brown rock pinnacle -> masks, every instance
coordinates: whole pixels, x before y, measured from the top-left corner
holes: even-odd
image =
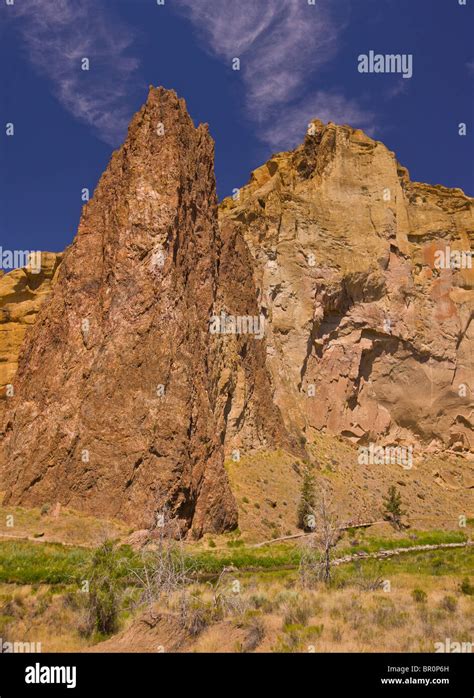
[[[43,307],[24,344],[6,423],[5,453],[8,464],[6,501],[30,505],[55,501],[96,514],[122,517],[137,526],[150,526],[165,504],[180,521],[183,531],[191,530],[194,535],[233,528],[238,518],[223,464],[223,445],[215,414],[218,378],[208,321],[216,301],[220,244],[213,164],[213,143],[206,126],[195,128],[183,102],[173,92],[151,88],[147,103],[133,118],[125,144],[115,152],[91,202],[85,207],[75,241],[66,252],[51,297]]]

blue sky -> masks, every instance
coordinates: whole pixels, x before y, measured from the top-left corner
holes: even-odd
[[[128,121],[146,98],[149,83],[175,89],[185,99],[194,122],[207,121],[216,143],[216,174],[220,198],[247,182],[250,171],[266,161],[274,151],[292,148],[302,141],[309,118],[320,118],[363,128],[393,149],[414,180],[459,187],[474,195],[472,134],[474,63],[472,54],[473,0],[462,6],[458,0],[316,0],[312,7],[307,0],[166,0],[163,7],[154,0],[15,0],[11,6],[0,4],[0,57],[2,68],[0,91],[0,245],[5,249],[63,250],[74,238],[82,206],[81,191],[87,186],[92,192],[114,149],[123,141]],[[414,74],[410,80],[395,74],[359,74],[357,56],[370,52],[413,55]],[[14,123],[15,136],[5,136],[5,123]],[[458,123],[467,123],[467,136],[458,135]],[[90,60],[90,71],[81,71],[81,58]],[[232,59],[240,58],[241,70],[232,71]]]

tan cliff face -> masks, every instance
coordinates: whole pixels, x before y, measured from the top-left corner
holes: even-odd
[[[2,459],[7,464],[0,489],[7,489],[6,503],[30,506],[55,501],[102,516],[118,516],[137,527],[152,526],[165,507],[180,521],[182,530],[196,536],[235,528],[238,516],[224,466],[224,457],[278,449],[295,456],[318,458],[318,433],[325,432],[359,443],[414,445],[422,451],[473,452],[473,269],[439,268],[439,251],[469,250],[474,239],[473,202],[460,191],[413,183],[390,151],[358,130],[315,121],[303,145],[292,152],[278,154],[255,172],[237,200],[224,200],[218,212],[213,169],[213,144],[205,126],[194,127],[183,102],[172,92],[152,88],[146,106],[133,118],[125,144],[114,154],[91,202],[85,207],[77,235],[57,271],[60,257],[52,256],[33,288],[22,269],[0,278],[2,380],[14,385],[14,395],[4,400]],[[214,318],[222,316],[247,325],[245,332],[209,332]]]
[[[7,395],[7,386],[11,386],[18,366],[18,357],[27,329],[34,324],[38,312],[50,292],[62,255],[53,253],[41,253],[41,268],[38,274],[27,268],[19,269],[0,275],[0,402],[5,402]]]
[[[220,207],[221,226],[229,226],[242,234],[250,252],[261,306],[267,318],[267,364],[272,376],[274,398],[290,432],[303,434],[309,441],[317,430],[343,435],[358,443],[405,443],[440,449],[473,451],[474,327],[474,270],[464,263],[460,269],[440,268],[440,251],[469,251],[474,239],[473,201],[458,190],[413,183],[386,146],[351,128],[315,121],[303,145],[293,152],[279,154],[255,172],[237,200],[227,199]]]

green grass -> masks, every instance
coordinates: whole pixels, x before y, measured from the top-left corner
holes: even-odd
[[[423,545],[434,545],[466,542],[467,538],[466,534],[460,531],[414,531],[409,532],[411,537],[389,539],[373,537],[363,540],[360,545],[345,548],[341,551],[342,555],[353,554],[359,552],[373,553],[382,550],[392,550],[396,548],[408,548]]]
[[[13,542],[0,542],[0,583],[25,584],[65,584],[78,583],[83,580],[94,553],[94,549],[69,546],[53,543],[36,544],[28,541],[21,541]],[[130,568],[139,564],[138,558],[128,546],[121,546],[120,551],[120,559],[126,563],[121,565],[119,575],[123,577],[127,576]]]
[[[26,541],[10,542],[0,542],[0,583],[29,584],[69,584],[73,582],[80,582],[94,552],[92,549],[64,546],[60,544],[37,544]],[[188,564],[190,569],[196,573],[211,574],[219,573],[223,567],[234,567],[238,569],[269,569],[276,570],[286,567],[293,567],[299,564],[300,553],[296,547],[286,546],[275,546],[270,548],[259,549],[233,548],[227,551],[204,551],[197,553],[188,552]],[[129,567],[140,566],[139,558],[126,548],[121,548],[129,563]]]
[[[90,549],[46,543],[34,543],[26,541],[0,541],[0,583],[29,584],[68,584],[80,582],[94,552]],[[302,549],[293,544],[280,544],[259,548],[239,547],[223,550],[212,549],[194,552],[191,547],[187,548],[189,569],[198,574],[219,574],[224,567],[233,567],[240,570],[275,572],[299,567]],[[434,575],[455,574],[472,575],[474,553],[472,549],[448,549],[423,553],[405,554],[377,563],[393,573],[417,573]],[[349,552],[364,551],[368,553],[399,547],[409,548],[417,545],[460,542],[466,540],[462,532],[436,532],[416,532],[416,539],[406,538],[394,540],[370,538],[354,549],[335,551],[335,558]],[[131,567],[140,566],[140,558],[127,547],[122,547],[121,551],[127,562],[123,567],[125,575]],[[354,565],[346,565],[340,568],[344,576],[354,570]],[[364,566],[373,561],[365,561]]]
[[[366,574],[371,574],[388,579],[392,576],[399,574],[407,574],[433,576],[454,576],[461,578],[474,574],[474,550],[470,548],[458,548],[460,549],[420,552],[407,554],[406,553],[384,560],[369,560],[348,564],[337,568],[336,572],[338,579],[349,581],[357,572],[359,564]]]
[[[287,567],[293,567],[298,565],[300,560],[300,552],[296,546],[284,545],[275,545],[262,548],[235,548],[230,551],[206,551],[190,554],[190,564],[198,572],[211,574],[220,572],[223,567],[234,567],[238,569],[264,569],[275,570]]]
[[[27,542],[8,542],[0,542],[0,583],[28,584],[46,583],[51,584],[67,584],[77,580],[80,575],[80,571],[91,557],[93,550],[64,546],[60,544],[38,544]]]
[[[258,548],[236,548],[231,551],[205,551],[198,553],[190,552],[190,559],[195,570],[204,573],[217,573],[224,567],[234,567],[238,569],[251,569],[274,570],[290,567],[298,567],[301,557],[301,549],[295,544],[274,544]],[[397,548],[408,548],[420,545],[466,542],[467,538],[463,532],[455,531],[436,531],[426,532],[414,531],[410,534],[417,537],[413,538],[386,539],[382,538],[371,538],[362,542],[360,546],[335,551],[334,557],[341,557],[347,554],[363,551],[369,553]],[[444,556],[452,551],[444,551],[440,554]]]

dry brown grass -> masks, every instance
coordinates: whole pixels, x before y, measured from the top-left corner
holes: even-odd
[[[363,592],[353,585],[340,589],[328,589],[322,585],[313,590],[301,589],[295,577],[289,574],[278,579],[267,580],[264,576],[245,575],[241,579],[240,602],[236,609],[212,616],[213,595],[210,585],[196,584],[189,591],[193,601],[193,609],[204,608],[209,620],[193,638],[188,634],[177,650],[183,652],[400,652],[435,652],[435,643],[449,638],[453,641],[468,642],[473,640],[474,598],[460,593],[458,581],[450,577],[438,577],[426,585],[427,597],[425,603],[416,603],[412,594],[414,588],[422,586],[425,578],[414,575],[401,575],[391,580],[392,589],[389,593],[381,590]],[[155,613],[176,613],[176,600],[170,600]]]
[[[375,465],[362,467],[358,463],[358,449],[346,440],[326,434],[314,434],[312,446],[308,447],[318,488],[325,482],[333,494],[333,504],[342,522],[382,520],[382,499],[391,484],[401,491],[404,508],[409,512],[408,521],[413,528],[425,529],[459,530],[459,516],[463,513],[470,517],[474,516],[472,496],[469,484],[474,476],[474,463],[450,454],[442,457],[427,455],[415,460],[413,469],[407,470],[397,465]],[[301,460],[282,451],[242,454],[239,462],[227,461],[226,466],[239,510],[239,528],[247,541],[261,541],[296,532],[296,512],[299,499],[304,464]]]
[[[63,507],[55,509],[55,504],[48,504],[40,508],[28,508],[0,505],[0,540],[13,538],[37,538],[44,541],[58,542],[71,545],[96,546],[108,538],[122,538],[131,532],[129,527],[119,521],[101,519],[83,514]],[[6,524],[9,516],[13,516],[13,527]],[[0,492],[0,503],[4,493]]]
[[[260,541],[300,532],[296,529],[297,513],[301,484],[301,478],[304,466],[298,459],[282,451],[268,453],[260,453],[247,456],[243,455],[239,462],[227,461],[226,466],[232,488],[239,510],[239,528],[247,541]]]
[[[61,652],[74,652],[83,650],[87,647],[88,641],[80,635],[78,626],[81,618],[80,611],[75,604],[71,605],[67,594],[53,593],[50,586],[40,586],[36,587],[26,586],[12,587],[12,585],[0,585],[0,605],[1,611],[0,636],[11,642],[20,642],[41,643],[41,650],[46,653]]]
[[[301,589],[292,575],[267,581],[262,577],[246,576],[242,577],[239,604],[216,610],[211,584],[195,584],[188,591],[189,597],[186,618],[189,623],[192,613],[202,612],[204,621],[193,633],[185,629],[180,611],[179,594],[152,609],[155,618],[166,617],[166,628],[158,623],[155,631],[144,625],[140,631],[141,612],[127,620],[121,634],[105,643],[102,651],[125,651],[136,646],[141,652],[155,652],[163,643],[165,651],[200,652],[434,652],[434,643],[450,638],[459,642],[473,642],[474,597],[461,594],[457,581],[449,577],[437,577],[425,585],[426,578],[418,578],[414,575],[401,575],[391,580],[392,590],[388,593],[381,590],[362,592],[358,588],[349,586],[341,589],[327,589],[323,585],[313,590]],[[20,587],[13,592],[7,584],[0,587],[2,606],[12,616],[7,635],[21,641],[42,642],[44,652],[81,651],[91,644],[79,634],[80,609],[69,601],[66,593],[52,594],[48,588]],[[424,586],[427,601],[417,602],[413,597],[413,589]],[[172,647],[165,646],[172,636],[176,639]],[[231,596],[233,592],[230,587],[226,592]],[[101,651],[100,643],[94,651]]]

